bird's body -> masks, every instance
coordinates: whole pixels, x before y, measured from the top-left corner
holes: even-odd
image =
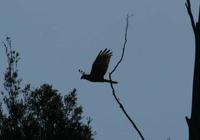
[[[85,79],[90,81],[93,82],[107,82],[117,84],[118,82],[105,79],[104,80],[104,76],[106,72],[107,71],[111,56],[112,56],[112,52],[110,50],[106,49],[105,50],[101,50],[93,63],[92,68],[90,74],[85,74],[84,72],[80,71],[82,74],[81,79]]]

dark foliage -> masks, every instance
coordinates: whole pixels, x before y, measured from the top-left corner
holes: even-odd
[[[3,99],[3,103],[1,103],[0,112],[0,139],[3,140],[61,140],[93,140],[93,134],[92,129],[90,125],[92,119],[87,119],[86,123],[83,122],[82,111],[83,113],[82,107],[77,105],[77,98],[75,89],[67,95],[63,96],[55,89],[51,85],[45,84],[41,85],[40,87],[33,90],[31,89],[30,85],[26,85],[23,89],[21,86],[21,82],[22,80],[18,78],[18,73],[17,64],[19,60],[19,53],[12,50],[11,40],[8,36],[4,45],[6,52],[8,66],[4,74],[4,86],[5,90],[1,92]]]

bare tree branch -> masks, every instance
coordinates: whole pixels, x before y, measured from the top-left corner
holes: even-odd
[[[121,102],[120,102],[118,97],[116,95],[115,90],[112,83],[110,83],[110,84],[112,91],[114,97],[116,101],[119,105],[119,106],[127,118],[133,126],[136,131],[137,131],[140,136],[142,140],[144,140],[144,138],[141,132],[138,128],[134,122],[128,114],[125,109]],[[118,67],[121,62],[122,62],[124,55],[125,49],[127,42],[127,37],[129,22],[129,18],[133,15],[127,15],[126,20],[125,36],[125,40],[123,45],[122,54],[120,59],[114,68],[109,74],[109,79],[112,80],[112,75]]]
[[[191,23],[194,33],[196,33],[195,28],[195,23],[194,19],[191,8],[190,0],[187,0],[185,4],[186,7],[188,12],[189,18],[190,16]]]
[[[129,19],[132,15],[127,15],[126,19],[126,23],[125,34],[125,39],[122,50],[122,55],[120,59],[114,68],[110,73],[110,75],[112,75],[119,65],[123,59],[125,50],[125,47],[127,43],[127,35],[128,31]]]

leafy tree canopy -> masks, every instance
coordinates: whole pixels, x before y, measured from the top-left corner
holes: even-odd
[[[0,92],[3,98],[3,102],[0,103],[0,139],[5,140],[15,140],[13,139],[22,140],[56,140],[54,139],[63,140],[93,140],[93,134],[92,129],[90,124],[92,120],[89,118],[85,124],[82,120],[83,118],[82,116],[83,110],[81,106],[77,105],[77,101],[76,88],[67,95],[63,96],[55,89],[51,85],[47,84],[42,84],[39,88],[33,89],[31,88],[30,84],[29,84],[22,88],[21,80],[18,76],[18,71],[17,66],[19,59],[20,61],[19,53],[12,49],[11,41],[9,37],[7,37],[4,43],[4,47],[5,47],[8,65],[4,74],[4,90]]]

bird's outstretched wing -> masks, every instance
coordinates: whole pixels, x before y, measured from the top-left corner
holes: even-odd
[[[104,76],[106,72],[107,71],[111,56],[112,56],[112,52],[108,49],[104,49],[106,50],[101,50],[93,63],[90,75],[96,79],[103,79]]]

